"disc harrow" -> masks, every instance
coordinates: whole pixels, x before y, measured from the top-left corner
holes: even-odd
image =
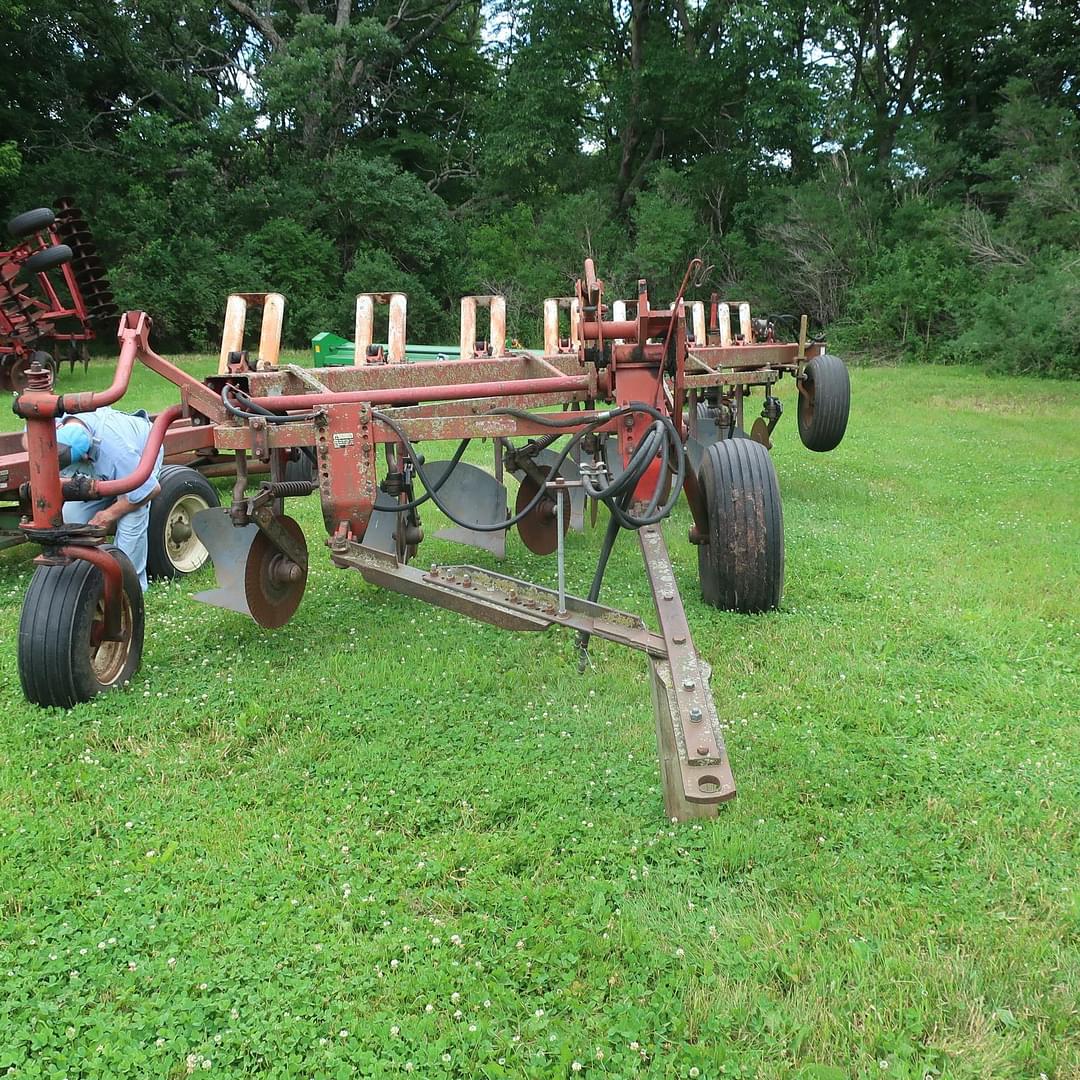
[[[0,253],[0,389],[22,390],[34,352],[49,356],[49,364],[56,366],[52,355],[42,351],[65,342],[72,367],[77,360],[88,361],[88,345],[99,333],[114,330],[119,313],[105,270],[85,218],[69,198],[61,198],[56,212],[46,208],[28,211],[10,220],[8,228],[16,246]]]

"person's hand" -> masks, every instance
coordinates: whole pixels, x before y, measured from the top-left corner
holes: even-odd
[[[118,515],[114,514],[111,507],[97,512],[90,520],[90,525],[110,530],[115,525]]]

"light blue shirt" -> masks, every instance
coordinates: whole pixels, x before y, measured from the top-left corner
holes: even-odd
[[[68,414],[87,426],[91,436],[91,447],[86,459],[73,466],[72,471],[85,471],[88,464],[97,480],[114,480],[127,476],[137,468],[152,426],[145,413],[130,414],[108,407],[104,407],[92,412]],[[153,471],[144,483],[125,495],[133,503],[139,503],[150,496],[158,482],[158,471],[161,466],[164,452],[163,447],[158,453]]]

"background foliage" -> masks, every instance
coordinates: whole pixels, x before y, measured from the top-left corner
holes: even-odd
[[[0,207],[11,213],[73,193],[90,215],[123,304],[151,311],[162,345],[205,346],[218,335],[225,291],[274,287],[289,297],[288,337],[297,345],[324,328],[348,334],[356,290],[402,288],[410,293],[410,334],[417,340],[454,340],[457,296],[466,292],[507,291],[514,335],[535,343],[541,298],[567,292],[587,252],[619,293],[630,295],[640,274],[652,278],[658,300],[668,299],[689,256],[700,253],[714,269],[707,285],[775,312],[809,311],[839,345],[875,356],[977,362],[999,369],[1074,376],[1080,372],[1080,40],[1069,0],[948,4],[935,0],[787,0],[760,6],[684,0],[494,0],[233,0],[212,6],[189,0],[0,0],[0,46],[13,61],[0,70]]]

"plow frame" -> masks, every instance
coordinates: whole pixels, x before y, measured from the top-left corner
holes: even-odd
[[[548,356],[521,351],[466,358],[428,363],[365,363],[310,371],[267,365],[267,347],[253,366],[240,349],[235,325],[242,308],[277,294],[237,294],[222,349],[223,372],[202,382],[159,355],[149,345],[151,321],[142,311],[124,314],[119,329],[120,353],[112,385],[100,393],[53,394],[50,371],[31,370],[31,385],[16,399],[15,410],[27,422],[28,478],[22,488],[22,533],[43,548],[38,564],[81,559],[98,564],[109,558],[92,529],[63,524],[63,501],[122,494],[144,482],[164,441],[172,454],[191,455],[236,477],[230,516],[234,527],[255,526],[295,578],[306,573],[306,554],[280,525],[285,498],[319,492],[332,564],[357,569],[370,582],[517,632],[561,626],[577,631],[582,642],[596,636],[646,653],[650,676],[666,815],[679,820],[713,815],[736,791],[710,684],[711,669],[695,648],[659,521],[636,529],[659,629],[650,631],[641,617],[472,566],[433,566],[425,573],[397,554],[364,543],[377,501],[413,443],[490,438],[498,451],[510,439],[551,440],[552,416],[529,411],[558,407],[558,435],[614,442],[624,468],[649,434],[648,407],[666,416],[684,441],[698,401],[736,408],[741,423],[743,399],[753,386],[768,388],[786,372],[797,377],[806,358],[825,346],[732,340],[717,306],[706,342],[689,344],[681,291],[670,309],[652,310],[642,281],[634,319],[607,319],[602,285],[588,260],[574,300],[573,350],[564,341]],[[181,402],[157,416],[139,466],[130,476],[111,482],[60,478],[55,419],[113,404],[123,396],[137,361],[177,386]],[[691,542],[709,543],[705,502],[693,471],[687,470],[682,483],[693,518]],[[634,505],[638,509],[672,480],[657,456],[635,482]],[[289,483],[285,466],[300,452],[314,457],[314,479]],[[105,634],[117,626],[115,582],[105,593]],[[493,298],[465,298],[462,341],[474,334],[475,302]],[[249,466],[270,473],[258,496],[248,497]],[[550,484],[558,489],[561,527],[563,479]],[[491,303],[494,324],[502,305]]]

